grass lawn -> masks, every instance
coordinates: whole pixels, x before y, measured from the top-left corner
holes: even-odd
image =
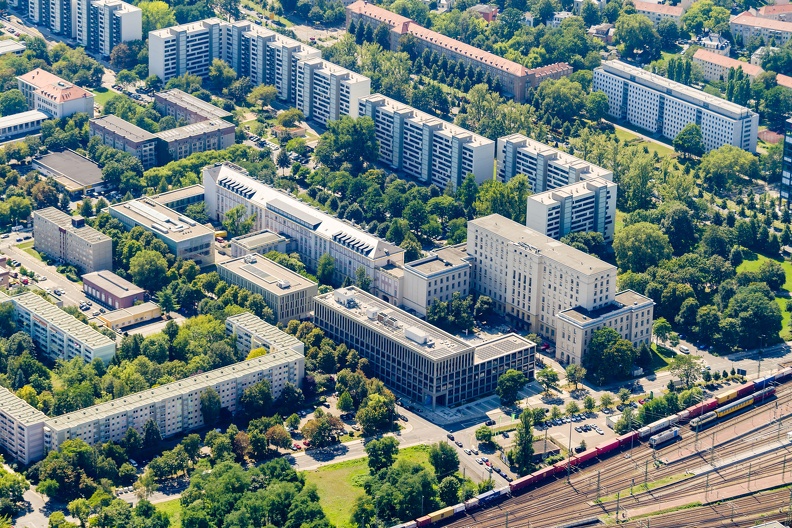
[[[667,369],[669,363],[676,354],[673,350],[662,346],[657,346],[656,344],[652,344],[652,362],[649,369],[654,372],[658,372]]]
[[[784,269],[786,276],[786,281],[783,287],[781,294],[776,296],[776,302],[778,303],[782,316],[782,329],[779,335],[786,341],[792,339],[792,330],[789,325],[792,321],[792,314],[786,310],[786,303],[790,298],[790,292],[792,292],[792,262],[785,260],[779,262]],[[746,260],[737,267],[737,271],[757,271],[763,262],[770,259],[762,255],[755,255],[758,257],[754,260]]]
[[[108,89],[104,87],[100,87],[93,90],[94,98],[95,103],[102,107],[113,97],[120,94],[116,92]]]
[[[676,157],[675,151],[671,148],[652,141],[646,141],[634,133],[617,127],[615,130],[615,135],[622,141],[628,144],[646,146],[650,152],[656,152],[659,157]]]
[[[182,512],[180,503],[180,499],[174,499],[169,501],[154,504],[156,509],[167,514],[170,520],[170,528],[181,528],[181,514]]]
[[[358,497],[364,495],[363,484],[365,477],[369,475],[366,457],[329,465],[305,473],[306,481],[317,486],[321,505],[329,520],[332,524],[340,528],[351,527],[350,518],[352,506]],[[417,446],[401,450],[397,460],[406,460],[428,465],[428,446]]]
[[[21,243],[17,245],[17,247],[38,260],[43,262],[42,256],[33,248],[34,244],[34,241],[30,241]]]

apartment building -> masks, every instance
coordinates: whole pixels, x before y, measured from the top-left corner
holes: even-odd
[[[376,294],[387,300],[399,296],[397,282],[389,283],[388,290],[376,279],[376,270],[390,265],[404,266],[404,250],[357,227],[311,206],[284,192],[251,177],[244,169],[227,162],[208,166],[203,169],[203,181],[207,214],[214,221],[222,219],[226,212],[238,205],[244,205],[248,213],[255,218],[253,229],[257,231],[267,229],[290,239],[292,248],[300,254],[303,263],[311,270],[316,270],[320,258],[326,253],[335,260],[335,277],[338,282],[348,279],[354,281],[357,269],[362,267],[371,279]]]
[[[0,118],[0,140],[6,140],[36,134],[40,131],[43,122],[51,118],[50,116],[38,110],[32,110],[1,117]]]
[[[22,465],[27,465],[44,457],[43,433],[44,421],[48,418],[45,414],[29,404],[4,387],[0,387],[0,447]]]
[[[330,121],[337,120],[346,115],[355,117],[359,115],[359,99],[369,95],[371,82],[369,78],[318,58],[303,59],[297,63],[296,96],[296,107],[302,111],[307,119],[312,119],[325,126]]]
[[[82,275],[84,293],[102,305],[113,310],[132,307],[137,303],[145,302],[145,291],[129,281],[108,270],[103,270]]]
[[[33,211],[33,230],[36,250],[60,261],[76,266],[83,272],[88,273],[100,270],[113,270],[113,254],[112,239],[108,236],[85,224],[84,218],[80,216],[70,216],[53,207]]]
[[[493,392],[499,376],[509,369],[519,370],[532,380],[534,373],[536,344],[515,334],[509,334],[489,341],[469,342],[447,333],[355,287],[347,287],[314,298],[314,322],[330,338],[346,344],[368,360],[375,376],[394,392],[416,402],[434,407],[454,405]]]
[[[304,356],[304,343],[293,336],[266,322],[251,312],[246,312],[226,318],[226,335],[235,337],[236,349],[238,353],[248,354],[252,349],[265,348],[268,354],[284,350],[292,351]]]
[[[670,19],[679,26],[681,23],[681,18],[684,13],[684,8],[680,5],[673,6],[661,3],[657,3],[649,1],[638,0],[634,0],[635,10],[636,14],[643,15],[650,19],[656,28],[662,20]]]
[[[138,158],[145,169],[157,166],[157,137],[153,134],[112,114],[108,114],[89,120],[89,133],[92,137],[97,136],[102,140],[103,144],[128,153]]]
[[[264,299],[265,304],[272,310],[277,323],[287,324],[290,320],[299,319],[305,319],[310,316],[311,300],[318,292],[318,287],[316,283],[258,254],[252,254],[217,264],[217,271],[221,279],[228,283],[247,290],[254,294],[260,294]]]
[[[439,187],[458,187],[468,174],[473,174],[479,184],[493,178],[493,160],[495,156],[495,142],[380,94],[374,94],[360,99],[358,111],[360,116],[368,116],[374,121],[379,148],[379,161],[393,169],[400,171],[427,184],[433,183]]]
[[[213,60],[219,58],[230,63],[227,42],[228,24],[216,17],[149,32],[149,74],[157,76],[165,82],[172,78],[188,73],[202,77],[206,77]]]
[[[149,198],[144,197],[109,206],[110,217],[118,219],[128,230],[138,226],[151,233],[166,244],[171,252],[178,258],[195,261],[200,266],[211,265],[214,261],[214,230],[202,225],[187,217]]]
[[[766,5],[756,10],[755,16],[761,18],[769,19],[786,22],[792,22],[792,5],[788,4],[781,4],[777,5]]]
[[[201,428],[204,424],[200,400],[201,394],[210,388],[214,389],[220,397],[222,408],[236,414],[240,399],[245,389],[261,381],[268,381],[274,397],[278,397],[287,383],[300,386],[304,375],[304,356],[291,350],[280,350],[270,354],[192,376],[187,378],[59,416],[47,420],[44,427],[44,443],[46,451],[57,450],[66,440],[79,438],[91,445],[110,441],[120,442],[129,428],[134,428],[142,435],[146,423],[151,420],[157,423],[161,436],[167,438]]]
[[[470,260],[467,254],[467,247],[465,243],[454,246],[450,246],[431,252],[428,256],[405,264],[403,270],[403,296],[401,304],[405,309],[413,311],[422,317],[426,315],[428,308],[435,302],[448,302],[456,291],[465,296],[469,294],[471,285],[470,280],[471,267]]]
[[[767,45],[774,46],[782,46],[789,40],[792,33],[792,22],[756,16],[749,11],[745,11],[730,20],[730,30],[735,39],[739,35],[744,43],[749,42],[753,37],[762,38]]]
[[[699,49],[694,53],[692,61],[701,67],[705,80],[710,81],[723,81],[728,79],[729,70],[733,68],[740,68],[746,76],[753,80],[764,71],[761,67],[761,58],[755,62],[752,56],[751,63],[734,59],[705,50]],[[776,81],[778,85],[788,88],[792,88],[792,77],[780,74],[776,74]]]
[[[782,177],[779,192],[781,198],[787,200],[787,207],[789,207],[792,196],[792,119],[786,120],[786,129],[784,137],[782,169]]]
[[[39,352],[53,361],[60,359],[67,361],[79,357],[87,363],[99,357],[107,365],[112,359],[116,350],[115,342],[51,303],[37,294],[30,292],[9,299],[14,305],[15,318],[18,330],[29,334]]]
[[[687,124],[694,123],[701,127],[704,145],[707,151],[726,145],[732,145],[755,153],[758,128],[758,114],[747,108],[625,63],[618,61],[607,61],[594,70],[592,89],[605,92],[609,101],[609,114],[613,117],[670,139],[674,139]]]
[[[556,313],[579,306],[589,310],[595,310],[611,304],[616,292],[616,267],[588,254],[561,243],[534,230],[499,215],[495,214],[468,221],[467,252],[473,267],[472,276],[473,289],[492,298],[495,310],[502,314],[515,326],[525,328],[554,341],[557,333]]]
[[[183,120],[190,124],[199,123],[205,121],[230,120],[232,114],[225,110],[191,95],[179,89],[171,89],[155,93],[153,96],[156,109],[160,114],[170,116],[178,120]]]
[[[121,0],[75,0],[74,17],[74,38],[77,42],[88,50],[97,52],[107,59],[115,46],[123,42],[143,39],[142,28],[142,9]]]
[[[279,234],[266,229],[259,231],[233,238],[230,242],[231,256],[236,258],[255,253],[263,255],[271,251],[276,251],[282,253],[287,253],[289,244],[289,240],[285,237]]]
[[[593,231],[601,233],[606,243],[611,243],[613,239],[616,214],[617,184],[597,177],[573,184],[529,196],[527,201],[526,226],[549,237],[557,240],[570,233]]]
[[[66,38],[70,38],[74,36],[73,6],[72,0],[27,0],[28,9],[27,14],[28,19],[38,26],[43,26],[57,35]]]
[[[764,58],[768,55],[778,50],[779,48],[771,46],[762,46],[752,53],[751,56],[750,62],[752,65],[761,66]]]
[[[76,113],[85,113],[93,117],[94,98],[93,94],[41,68],[38,68],[29,72],[17,77],[19,91],[23,93],[30,109],[42,111],[50,116],[58,119],[70,116]]]
[[[580,364],[594,333],[601,328],[610,327],[617,331],[621,336],[637,346],[643,343],[649,345],[651,341],[654,303],[650,298],[630,290],[624,290],[614,296],[613,302],[597,310],[589,310],[579,307],[568,309],[557,313],[558,327],[556,343],[556,359],[568,364]]]
[[[219,119],[208,121],[203,121],[176,128],[162,131],[154,134],[159,142],[158,146],[159,152],[158,159],[161,164],[182,159],[192,154],[212,150],[223,150],[235,144],[235,124]]]
[[[530,184],[530,190],[534,193],[539,193],[579,182],[596,178],[612,181],[613,177],[612,172],[557,149],[529,138],[521,134],[513,134],[498,139],[497,160],[497,176],[500,181],[507,182],[518,174],[525,174]]]

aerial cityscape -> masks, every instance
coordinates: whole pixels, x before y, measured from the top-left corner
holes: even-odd
[[[301,0],[0,0],[0,528],[367,528],[792,527],[792,4],[787,0]]]

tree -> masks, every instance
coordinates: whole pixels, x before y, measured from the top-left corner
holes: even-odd
[[[143,440],[143,445],[149,447],[158,445],[162,439],[161,433],[157,422],[152,419],[145,421],[142,442]]]
[[[622,229],[615,235],[613,245],[617,263],[620,269],[626,271],[643,272],[651,266],[655,266],[672,257],[672,251],[668,236],[663,233],[659,227],[648,222],[638,222]]]
[[[268,444],[278,448],[289,448],[292,442],[292,439],[288,431],[279,423],[268,428],[264,434],[264,435],[267,440]]]
[[[399,451],[398,442],[396,438],[391,436],[386,436],[380,439],[369,441],[364,448],[368,457],[368,466],[371,473],[374,474],[383,469],[389,468],[394,462]]]
[[[319,259],[317,266],[317,271],[316,276],[320,284],[325,284],[332,285],[335,269],[335,260],[329,254],[325,253]]]
[[[584,398],[584,408],[587,413],[592,413],[596,406],[596,402],[595,400],[592,396],[588,395]]]
[[[90,516],[92,509],[87,499],[79,498],[70,502],[67,507],[69,513],[80,521],[80,525],[84,528],[87,526],[89,516]]]
[[[707,153],[701,158],[700,169],[705,185],[714,191],[722,191],[730,189],[734,185],[749,180],[758,178],[760,174],[758,160],[752,154],[732,145],[725,145]]]
[[[614,402],[614,399],[612,394],[608,392],[603,392],[600,397],[600,406],[603,408],[611,408]]]
[[[661,41],[661,45],[663,49],[672,49],[679,37],[679,28],[677,24],[673,19],[667,18],[660,20],[656,29]]]
[[[620,16],[616,23],[614,38],[620,45],[620,49],[625,56],[630,57],[639,57],[641,61],[647,63],[658,58],[660,51],[660,38],[658,34],[655,30],[652,23],[646,16],[638,14],[630,14]]]
[[[446,476],[440,483],[438,489],[438,494],[441,501],[447,506],[451,506],[459,503],[459,497],[460,485],[458,479],[453,476]]]
[[[520,371],[513,369],[509,369],[498,378],[496,393],[500,398],[502,405],[511,405],[516,401],[519,391],[524,387],[527,382],[526,376]]]
[[[157,0],[140,2],[138,5],[142,12],[143,30],[143,35],[148,35],[150,31],[175,26],[177,23],[174,12],[166,2]]]
[[[327,124],[327,131],[323,133],[315,150],[315,155],[318,160],[333,170],[338,170],[345,163],[350,165],[350,172],[357,175],[369,164],[373,163],[377,160],[379,153],[378,142],[376,138],[374,121],[368,117],[362,117],[355,119],[344,115],[340,120],[332,121]]]
[[[273,403],[273,399],[270,384],[267,380],[262,380],[250,386],[244,390],[240,399],[241,406],[245,413],[250,418],[255,418],[268,415]]]
[[[586,96],[580,83],[572,81],[567,76],[557,80],[548,80],[541,83],[536,96],[540,102],[541,113],[554,115],[562,122],[568,122],[579,116],[586,106]]]
[[[336,405],[338,409],[344,412],[352,412],[355,408],[354,403],[348,391],[344,391],[339,397]]]
[[[711,0],[702,0],[686,11],[681,20],[685,31],[694,35],[701,34],[705,28],[719,33],[724,30],[728,30],[730,15],[729,10],[716,4]]]
[[[209,387],[201,393],[200,400],[202,417],[205,425],[212,426],[219,420],[221,408],[221,399],[215,388]]]
[[[249,214],[245,205],[241,204],[230,209],[226,212],[222,221],[222,225],[227,231],[230,238],[243,235],[248,233],[252,230],[256,220],[255,213]]]
[[[536,374],[536,378],[539,382],[545,389],[545,393],[549,395],[550,391],[559,380],[560,378],[557,372],[550,366],[546,366]]]
[[[223,88],[231,86],[233,82],[237,79],[237,74],[235,70],[230,67],[228,63],[221,59],[215,57],[212,61],[209,67],[208,78],[211,85],[217,93],[222,92]]]
[[[20,90],[16,89],[11,89],[0,94],[0,115],[6,116],[22,112],[27,110],[27,104],[24,96]]]
[[[483,443],[487,444],[492,441],[493,433],[492,429],[485,425],[480,426],[475,432],[475,437],[478,443]]]
[[[632,407],[626,407],[623,412],[621,417],[614,426],[614,430],[617,434],[622,435],[632,430],[634,425],[636,422],[633,417],[633,411]]]
[[[277,96],[277,88],[274,86],[262,84],[255,87],[251,90],[246,99],[251,106],[265,108],[270,106]]]
[[[278,154],[277,159],[276,157],[276,162],[279,168],[281,168],[284,172],[281,174],[285,174],[285,169],[291,165],[291,160],[288,153],[286,149],[281,149]]]
[[[164,314],[168,314],[178,310],[179,306],[173,293],[170,289],[164,289],[159,291],[156,295],[158,303]]]
[[[607,96],[603,91],[593,91],[587,96],[586,105],[586,113],[589,119],[597,123],[607,115],[609,108],[609,104]],[[587,1],[587,4],[593,4],[593,2]]]
[[[660,316],[653,324],[653,332],[657,340],[661,341],[665,343],[668,339],[672,330],[670,323],[664,318]]]
[[[689,355],[678,354],[672,358],[669,364],[669,371],[678,377],[689,388],[699,378],[703,363],[700,357]]]
[[[355,286],[364,291],[369,292],[371,285],[371,279],[368,275],[365,268],[361,266],[356,269],[355,274]]]
[[[516,466],[518,475],[522,476],[527,474],[534,470],[533,457],[533,441],[532,418],[532,413],[526,409],[520,415],[516,430],[513,448],[509,451],[508,456],[511,463]]]
[[[690,156],[695,157],[699,157],[703,155],[705,151],[702,132],[700,126],[694,123],[688,123],[677,135],[673,141],[673,146],[676,151],[682,154],[686,157]]]
[[[288,128],[292,128],[297,125],[297,123],[304,121],[305,117],[302,111],[296,108],[291,108],[279,113],[276,119],[277,123],[281,126]]]
[[[356,415],[356,419],[363,430],[364,434],[371,434],[376,432],[390,429],[395,417],[395,398],[391,392],[387,390],[385,394],[369,394],[363,401]]]
[[[587,351],[583,357],[583,365],[587,370],[588,377],[600,385],[610,380],[624,378],[629,375],[636,356],[635,350],[631,342],[621,338],[620,334],[612,328],[606,327],[594,331]]]
[[[166,260],[159,251],[149,250],[141,250],[129,260],[129,271],[135,284],[151,292],[156,292],[164,285],[167,278],[168,265]]]
[[[446,442],[439,442],[436,444],[431,444],[429,452],[429,460],[433,467],[438,477],[443,476],[450,475],[457,471],[459,466],[459,459],[456,450]]]
[[[776,86],[765,92],[762,104],[763,114],[767,120],[769,129],[776,131],[784,131],[785,127],[785,123],[792,111],[792,94],[790,94],[788,88],[780,86]]]
[[[566,372],[567,381],[574,384],[576,390],[578,389],[578,385],[585,377],[586,373],[586,369],[580,365],[576,364],[571,364],[566,367],[565,373]]]

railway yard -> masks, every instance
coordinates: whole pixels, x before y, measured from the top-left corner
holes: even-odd
[[[751,526],[760,521],[788,519],[792,514],[792,447],[788,436],[792,431],[792,384],[788,379],[771,390],[757,389],[750,404],[735,395],[719,395],[718,411],[727,410],[716,420],[675,419],[657,428],[678,427],[678,436],[652,450],[648,430],[624,435],[620,444],[599,456],[594,453],[584,461],[558,464],[516,481],[509,487],[493,492],[497,497],[484,509],[471,508],[468,503],[442,524],[456,528],[491,527],[562,527],[593,526],[604,523],[636,527]],[[702,401],[700,417],[712,414],[715,403],[714,397],[709,405]],[[419,519],[417,524],[402,525],[427,526]]]

